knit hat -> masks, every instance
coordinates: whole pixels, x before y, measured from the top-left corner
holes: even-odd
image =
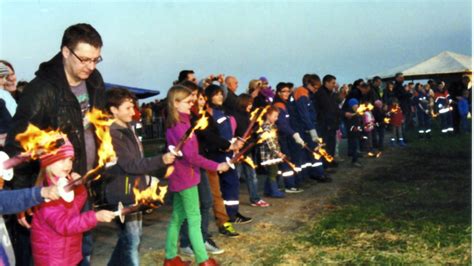
[[[205,90],[205,95],[209,103],[211,103],[211,101],[212,97],[218,93],[219,91],[222,92],[223,92],[223,89],[219,86],[214,84],[210,84]]]
[[[354,98],[350,98],[352,99],[349,99],[348,104],[350,108],[351,106],[351,109],[354,105],[358,105],[359,103],[360,102],[356,99]]]
[[[378,108],[382,108],[383,104],[381,100],[376,100],[374,103],[374,105]]]
[[[74,157],[74,148],[70,141],[66,139],[65,138],[65,143],[61,146],[54,152],[53,152],[40,156],[41,168],[44,168],[60,160],[72,157]]]

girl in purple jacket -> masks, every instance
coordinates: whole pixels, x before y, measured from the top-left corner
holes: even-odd
[[[54,201],[42,203],[35,211],[31,227],[32,252],[35,265],[76,265],[80,263],[82,259],[82,241],[83,233],[95,227],[98,222],[109,222],[116,217],[114,212],[107,210],[80,212],[87,199],[87,192],[84,185],[80,185],[74,191],[73,199],[68,201],[61,199]],[[62,182],[66,182],[70,179],[80,177],[75,173],[71,173],[74,155],[74,149],[71,143],[66,139],[64,144],[54,153],[47,154],[40,157],[41,169],[39,176],[36,182],[38,186],[47,185],[55,185]]]
[[[189,238],[196,258],[196,262],[200,265],[217,265],[216,261],[208,257],[201,232],[201,217],[199,207],[199,199],[197,186],[200,181],[200,168],[212,171],[227,171],[230,167],[225,163],[217,163],[207,159],[199,154],[197,137],[193,134],[185,143],[182,148],[183,156],[174,162],[174,171],[169,177],[168,187],[169,191],[173,192],[173,210],[167,232],[165,252],[165,260],[164,265],[188,265],[189,262],[185,262],[177,255],[178,249],[178,242],[180,227],[184,220],[187,219],[188,223]],[[177,85],[172,87],[168,92],[167,98],[168,102],[168,112],[166,138],[168,145],[176,145],[185,133],[191,126],[190,119],[191,111],[194,101],[191,94],[191,90],[181,85]]]

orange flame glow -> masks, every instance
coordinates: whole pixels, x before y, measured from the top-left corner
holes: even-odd
[[[368,103],[369,104],[362,104],[358,107],[356,111],[359,115],[363,115],[365,111],[369,111],[373,110],[374,106],[372,104]]]
[[[257,121],[258,125],[261,127],[263,125],[264,121],[264,115],[265,115],[267,111],[270,106],[271,105],[268,105],[262,110],[261,111],[256,121]]]
[[[319,153],[325,158],[327,162],[331,162],[335,159],[329,154],[328,154],[326,150],[322,148],[319,148]]]
[[[259,138],[257,142],[257,144],[260,144],[267,140],[271,138],[276,138],[276,131],[277,130],[273,129],[269,131],[263,131],[265,132],[261,133]],[[258,133],[264,130],[261,127],[257,133]]]
[[[89,171],[86,176],[96,171],[100,168],[105,166],[107,163],[111,163],[117,160],[115,152],[112,143],[112,138],[110,134],[110,127],[115,120],[110,118],[110,116],[106,115],[101,111],[94,108],[86,114],[87,119],[94,125],[95,129],[95,133],[100,142],[100,145],[98,149],[98,158],[99,156],[98,164],[96,168]],[[100,174],[94,179],[96,180],[100,178]]]
[[[135,197],[135,205],[140,205],[138,204],[146,205],[152,207],[158,207],[153,203],[158,202],[164,203],[164,198],[167,192],[167,186],[158,186],[159,182],[155,182],[157,183],[152,183],[152,185],[146,189],[142,191],[141,191],[136,187],[133,188],[133,192]],[[159,190],[159,194],[157,193]]]
[[[20,143],[21,147],[25,150],[25,154],[27,154],[33,159],[38,159],[42,154],[47,153],[53,153],[59,147],[56,147],[56,140],[67,137],[58,130],[41,130],[37,127],[30,123],[25,131],[17,135],[15,139]]]
[[[204,110],[199,111],[200,117],[197,121],[195,125],[192,130],[194,132],[196,130],[203,130],[207,128],[208,124],[208,116],[206,116],[206,111]]]

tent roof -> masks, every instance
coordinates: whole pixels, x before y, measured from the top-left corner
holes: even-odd
[[[445,51],[437,55],[426,60],[413,64],[400,66],[384,72],[378,75],[384,78],[391,78],[398,72],[402,72],[405,77],[421,77],[433,75],[447,74],[464,73],[472,72],[472,56],[464,55],[448,51]]]
[[[158,95],[161,92],[154,90],[146,89],[128,86],[115,84],[109,83],[105,83],[105,86],[106,90],[111,88],[114,87],[121,87],[126,89],[135,94],[138,99],[142,99]]]

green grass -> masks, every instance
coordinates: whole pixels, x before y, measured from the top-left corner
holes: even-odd
[[[444,138],[435,135],[431,141],[422,140],[411,142],[408,148],[385,159],[391,161],[368,173],[343,190],[333,204],[338,208],[322,215],[320,219],[300,231],[295,238],[273,249],[270,253],[277,254],[267,258],[264,264],[284,263],[282,249],[288,248],[287,253],[291,253],[301,245],[308,250],[308,256],[304,257],[303,263],[309,264],[332,263],[359,264],[431,264],[471,264],[471,135]]]

